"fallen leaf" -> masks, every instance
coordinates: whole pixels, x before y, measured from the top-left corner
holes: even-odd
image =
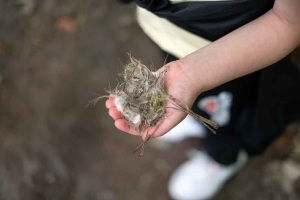
[[[77,25],[75,21],[70,17],[62,17],[58,19],[57,19],[54,24],[54,27],[58,30],[62,32],[71,33],[73,33],[77,31]]]

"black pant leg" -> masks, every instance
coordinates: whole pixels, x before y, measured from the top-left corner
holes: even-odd
[[[260,71],[235,80],[234,80],[201,94],[197,99],[191,109],[196,113],[209,119],[216,121],[219,125],[216,136],[210,132],[209,132],[204,140],[204,146],[208,153],[218,162],[225,165],[230,164],[236,161],[237,155],[241,146],[238,131],[237,129],[244,125],[247,130],[246,132],[253,132],[254,127],[256,127],[255,117],[254,117],[256,105],[256,98]],[[176,60],[178,59],[171,55],[166,53],[166,63]],[[199,105],[203,103],[207,105]],[[255,126],[249,126],[254,124]]]
[[[204,140],[204,146],[208,153],[218,162],[222,164],[227,165],[235,162],[239,151],[242,146],[239,129],[238,129],[242,123],[246,132],[253,132],[256,127],[255,114],[258,83],[260,72],[256,72],[249,75],[234,80],[201,94],[197,99],[192,108],[193,111],[218,123],[219,127],[215,135],[209,132]],[[251,125],[255,124],[255,126]]]

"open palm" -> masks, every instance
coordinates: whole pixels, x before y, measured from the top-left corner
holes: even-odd
[[[142,136],[143,140],[149,137],[158,137],[163,135],[169,131],[185,118],[186,114],[174,108],[176,108],[171,102],[167,102],[165,109],[166,113],[166,117],[160,120],[156,125],[149,127],[145,129],[138,133],[124,118],[123,120],[121,113],[117,109],[114,103],[114,98],[112,94],[106,102],[106,106],[109,110],[108,112],[111,117],[115,120],[115,126],[120,130],[128,133],[133,135]],[[192,80],[188,75],[185,70],[189,70],[181,66],[179,61],[175,61],[168,64],[168,71],[165,75],[165,86],[168,94],[175,98],[180,100],[185,103],[189,107],[191,107],[196,98],[200,94],[196,92],[197,86],[190,80]],[[157,71],[161,71],[165,69],[163,67]]]

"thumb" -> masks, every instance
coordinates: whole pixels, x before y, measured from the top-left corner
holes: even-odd
[[[178,110],[174,107],[168,107],[167,105],[165,117],[158,121],[156,125],[152,127],[150,127],[142,133],[142,137],[144,141],[145,140],[149,137],[155,138],[163,135],[170,131],[172,129],[183,120],[186,116],[186,114],[185,113]]]

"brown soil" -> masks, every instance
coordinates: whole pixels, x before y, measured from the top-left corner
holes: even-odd
[[[195,144],[195,140],[173,145],[151,142],[147,147],[144,158],[132,154],[132,150],[141,142],[140,138],[122,133],[114,128],[113,121],[108,115],[103,101],[94,106],[85,107],[89,101],[96,96],[92,93],[105,94],[104,88],[116,85],[115,76],[122,69],[121,64],[128,61],[127,52],[131,52],[136,58],[144,59],[146,63],[153,63],[156,68],[160,67],[164,61],[162,53],[143,33],[135,21],[135,4],[121,5],[115,1],[33,0],[0,1],[0,165],[0,199],[7,200],[122,200],[163,200],[170,199],[167,193],[167,184],[170,173],[185,159],[185,151]],[[252,159],[246,167],[230,181],[214,200],[235,199],[247,200],[288,199],[296,198],[300,194],[299,179],[292,176],[298,173],[292,170],[299,165],[299,142],[295,136],[298,129],[294,128],[290,131],[263,156]],[[273,152],[284,152],[283,155],[278,154]]]

